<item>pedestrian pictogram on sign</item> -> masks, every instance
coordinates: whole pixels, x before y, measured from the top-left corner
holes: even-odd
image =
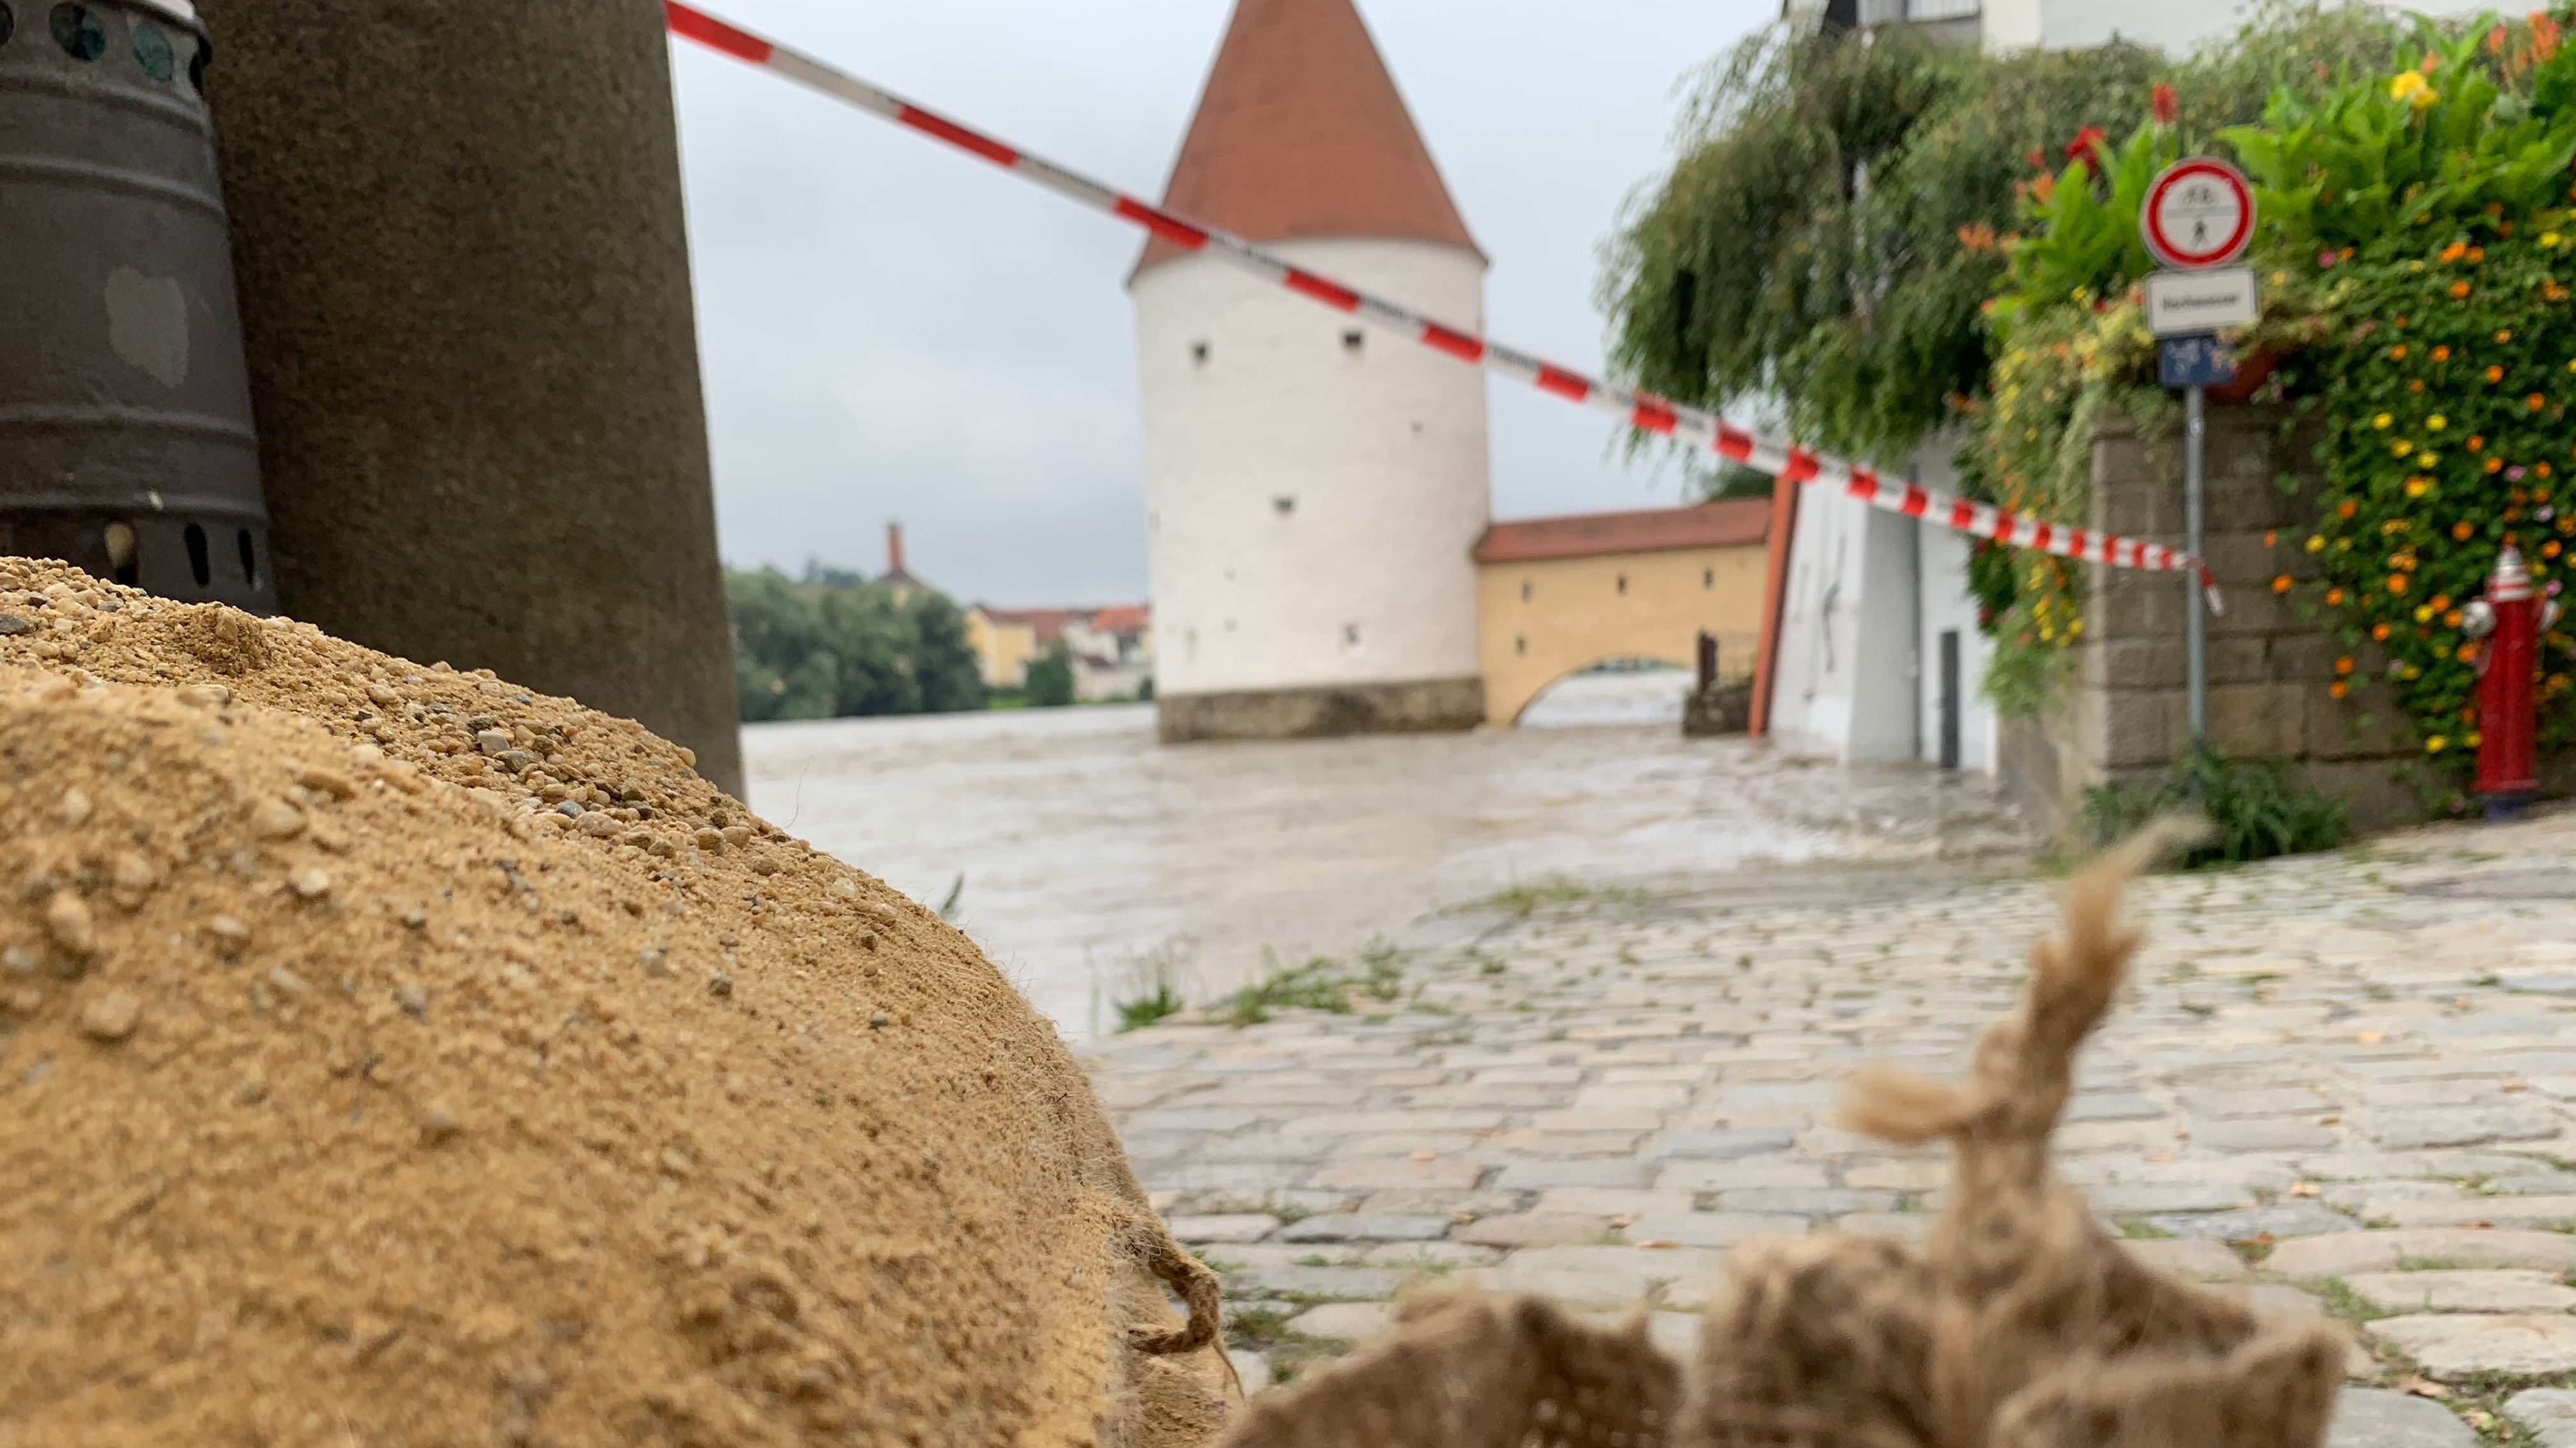
[[[2159,263],[2170,268],[2191,270],[2224,265],[2242,254],[2250,239],[2256,214],[2251,190],[2242,174],[2226,163],[2206,158],[2190,158],[2165,169],[2149,187],[2142,207],[2141,226],[2147,248]]]

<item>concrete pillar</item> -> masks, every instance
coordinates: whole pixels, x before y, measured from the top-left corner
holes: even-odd
[[[714,521],[662,7],[653,0],[394,0],[200,0],[216,44],[209,81],[234,246],[282,608],[334,633],[411,659],[480,668],[641,722],[696,751],[702,774],[739,792],[738,720]]]

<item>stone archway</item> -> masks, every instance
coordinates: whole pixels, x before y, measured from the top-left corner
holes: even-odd
[[[1702,631],[1717,636],[1721,677],[1750,676],[1768,571],[1766,504],[1718,504],[1659,512],[1496,524],[1479,548],[1479,656],[1489,725],[1512,727],[1535,699],[1570,674],[1613,659],[1650,659],[1692,667]]]

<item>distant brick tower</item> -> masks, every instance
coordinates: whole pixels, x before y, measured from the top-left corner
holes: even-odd
[[[1490,516],[1486,388],[1481,372],[1157,240],[1147,246],[1130,282],[1138,325],[1160,733],[1167,741],[1471,728],[1483,719],[1472,548]],[[1296,263],[1481,333],[1485,263],[1351,0],[1239,0],[1165,193],[1169,208],[1271,248]]]

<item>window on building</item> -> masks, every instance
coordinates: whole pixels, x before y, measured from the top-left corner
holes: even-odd
[[[1525,656],[1527,651],[1527,641],[1526,636],[1516,636],[1515,643],[1515,649],[1516,655]]]
[[[1616,576],[1616,592],[1621,595],[1625,595],[1628,590],[1628,580],[1626,575],[1623,573]]]
[[[1297,503],[1293,496],[1285,495],[1278,495],[1273,498],[1272,503],[1275,511],[1279,516],[1284,518],[1293,514]]]
[[[1211,352],[1211,344],[1204,340],[1191,343],[1191,354],[1194,364],[1204,366],[1209,361]]]
[[[1342,332],[1342,345],[1347,353],[1356,355],[1363,351],[1365,340],[1365,334],[1363,330],[1354,328]]]
[[[1531,601],[1533,594],[1533,585],[1527,581],[1523,581],[1520,586],[1520,599],[1524,602]]]
[[[1344,624],[1343,629],[1343,641],[1346,647],[1356,647],[1360,641],[1360,627],[1356,622]]]
[[[1714,581],[1714,569],[1705,569],[1703,575],[1703,589],[1712,589]]]

